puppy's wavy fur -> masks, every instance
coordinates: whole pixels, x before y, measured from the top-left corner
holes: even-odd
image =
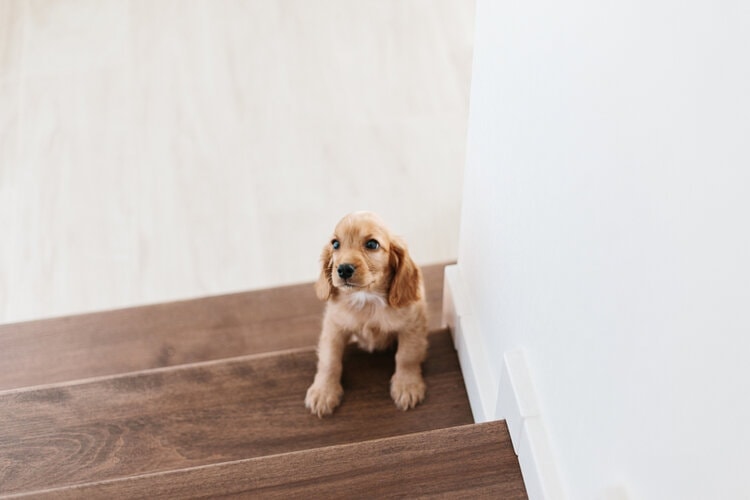
[[[414,263],[403,241],[392,234],[378,216],[370,212],[355,212],[344,217],[337,225],[331,239],[324,247],[321,257],[321,273],[315,285],[317,296],[327,302],[318,348],[318,364],[314,382],[308,390],[305,401],[306,407],[314,414],[320,417],[332,413],[339,404],[343,395],[341,380],[343,352],[347,343],[354,342],[367,351],[383,350],[397,340],[396,368],[391,380],[391,395],[398,409],[407,410],[423,401],[426,389],[420,368],[428,350],[426,308],[421,271]]]

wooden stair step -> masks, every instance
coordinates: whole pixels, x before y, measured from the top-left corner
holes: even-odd
[[[394,437],[193,468],[83,485],[65,489],[34,494],[39,497],[104,499],[177,498],[235,496],[271,498],[340,498],[383,497],[499,498],[510,500],[527,498],[517,461],[504,421],[497,421],[417,433]]]
[[[315,345],[320,329],[324,304],[316,298],[311,283],[263,290],[59,318],[0,325],[0,390],[32,386],[143,370]],[[440,328],[444,264],[423,267],[431,330]]]
[[[306,390],[313,379],[316,362],[315,349],[303,349],[158,369],[79,382],[0,392],[0,494],[23,492],[284,453],[462,425],[473,422],[461,374],[449,332],[444,330],[430,334],[430,354],[423,367],[428,390],[425,402],[407,413],[397,410],[389,396],[389,380],[394,368],[393,352],[370,354],[353,349],[347,351],[342,382],[346,391],[343,402],[332,417],[320,419],[309,414],[303,403]]]

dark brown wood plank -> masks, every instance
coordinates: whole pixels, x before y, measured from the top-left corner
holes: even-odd
[[[457,427],[371,441],[222,464],[103,483],[92,484],[44,494],[38,496],[65,499],[89,498],[98,499],[182,498],[240,496],[271,498],[367,498],[417,497],[526,499],[527,495],[505,423],[500,421]]]
[[[309,414],[303,405],[304,395],[315,374],[316,355],[313,349],[167,368],[80,383],[0,392],[0,493],[12,493],[176,469],[360,441],[465,424],[473,422],[459,366],[449,333],[444,330],[430,335],[430,354],[423,368],[428,390],[425,402],[410,412],[398,411],[389,396],[389,380],[394,368],[393,352],[369,354],[351,348],[347,353],[342,381],[346,392],[342,404],[332,417],[320,419]]]
[[[428,327],[430,331],[437,330],[443,327],[442,318],[443,285],[444,281],[444,268],[453,263],[442,263],[420,267],[422,268],[427,303],[428,305]]]
[[[0,325],[0,390],[24,387],[142,370],[315,345],[319,332],[324,304],[316,298],[311,283],[284,287],[67,317],[12,324]],[[439,329],[442,304],[443,264],[423,267],[431,329]]]

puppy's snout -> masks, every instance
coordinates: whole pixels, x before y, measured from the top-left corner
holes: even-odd
[[[354,265],[345,263],[338,266],[337,271],[340,278],[344,279],[348,279],[352,277],[356,269]]]

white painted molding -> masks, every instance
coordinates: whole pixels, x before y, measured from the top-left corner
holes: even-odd
[[[445,267],[443,306],[443,325],[450,329],[461,367],[471,408],[475,422],[479,423],[498,419],[495,415],[497,388],[496,375],[492,369],[483,340],[479,335],[480,331],[468,306],[468,298],[465,293],[458,266],[454,265]]]
[[[522,350],[506,351],[503,357],[503,365],[497,400],[496,414],[505,418],[516,454],[518,455],[519,463],[530,500],[556,500],[565,498],[560,479],[549,442],[525,356]]]
[[[512,443],[516,453],[530,500],[556,500],[565,498],[544,425],[524,353],[520,350],[509,351],[498,357],[498,363],[490,365],[490,360],[494,358],[488,349],[485,337],[473,312],[458,265],[445,267],[443,306],[443,324],[451,329],[475,422],[506,419]]]
[[[539,409],[535,394],[522,350],[507,351],[503,357],[504,362],[501,373],[495,414],[505,419],[517,454],[519,450],[517,446],[521,441],[525,420],[532,417],[539,417]]]

